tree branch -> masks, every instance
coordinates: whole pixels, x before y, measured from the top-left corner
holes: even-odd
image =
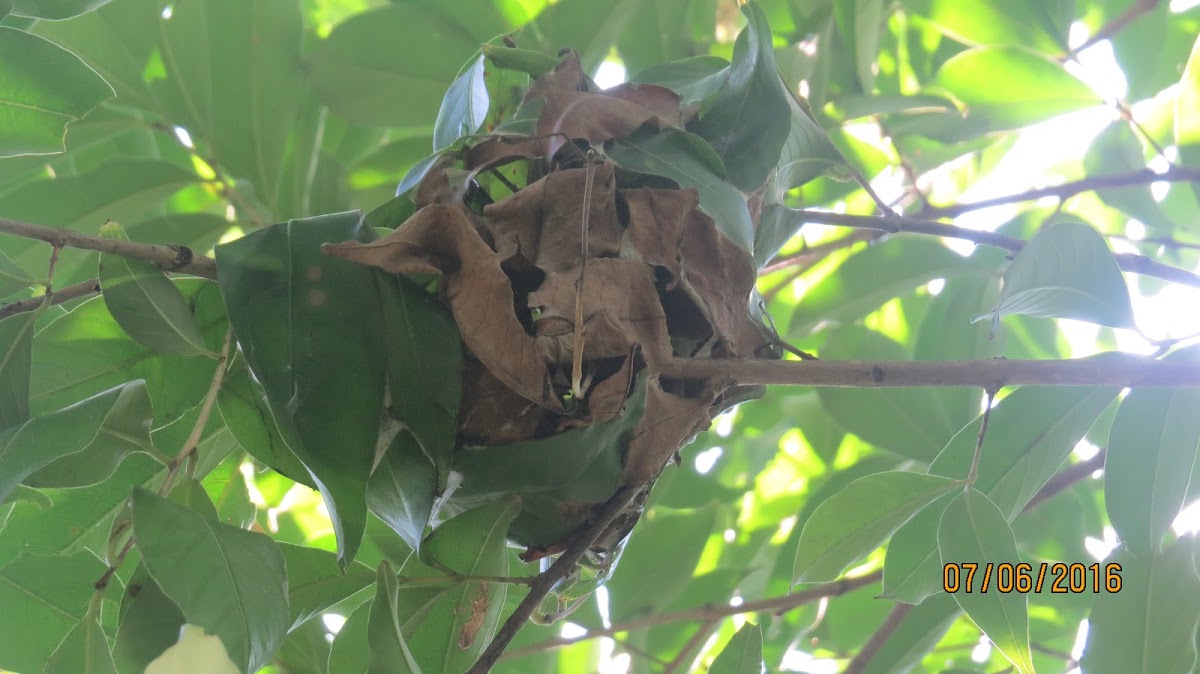
[[[675,379],[700,379],[712,377],[727,377],[744,384],[878,388],[884,387],[949,386],[969,386],[991,388],[1016,385],[1083,386],[1179,386],[1200,387],[1200,363],[1166,362],[1116,353],[1108,357],[1056,360],[1014,360],[1002,359],[946,362],[817,360],[789,361],[742,359],[671,359],[657,373]]]
[[[1142,15],[1152,11],[1160,5],[1163,0],[1136,0],[1127,10],[1113,19],[1108,23],[1101,27],[1082,44],[1072,51],[1076,54],[1106,39],[1110,38]]]
[[[1096,455],[1084,461],[1069,465],[1051,477],[1033,497],[1024,508],[1023,512],[1031,509],[1053,497],[1104,467],[1106,451],[1102,448]]]
[[[931,220],[902,216],[870,216],[843,214],[821,211],[791,209],[794,217],[805,222],[882,231],[892,233],[906,232],[966,240],[1012,251],[1018,251],[1028,243],[1022,239],[1000,233],[975,230]],[[1122,270],[1200,288],[1200,275],[1160,263],[1144,255],[1123,253],[1113,254]]]
[[[555,638],[506,653],[503,659],[511,659],[541,652],[596,638],[613,637],[624,632],[631,632],[659,625],[681,622],[697,622],[706,623],[734,615],[770,611],[780,614],[803,605],[828,597],[839,596],[860,588],[879,582],[882,578],[882,570],[864,575],[822,584],[791,594],[746,602],[738,605],[722,604],[711,604],[673,612],[647,616],[631,620],[605,628],[591,630],[579,636]]]
[[[49,227],[0,217],[0,232],[43,241],[59,247],[70,247],[119,255],[124,257],[152,262],[165,271],[187,273],[212,279],[216,277],[215,261],[210,258],[194,254],[187,246],[153,244],[105,238],[62,228]]]
[[[1178,167],[1173,167],[1161,173],[1146,170],[1125,174],[1098,176],[1091,176],[1078,180],[1057,185],[972,202],[942,206],[930,205],[923,208],[915,214],[920,218],[954,217],[964,213],[996,206],[1037,200],[1046,197],[1055,197],[1059,199],[1066,199],[1079,194],[1100,189],[1144,185],[1156,182],[1200,182],[1200,170]]]
[[[94,278],[87,281],[67,286],[52,293],[50,303],[54,305],[100,292],[99,280]],[[16,314],[34,310],[44,302],[44,295],[32,298],[13,302],[0,306],[0,320]]]
[[[882,624],[871,636],[849,663],[842,674],[862,674],[873,659],[907,615],[915,606],[911,604],[898,603],[888,614]]]

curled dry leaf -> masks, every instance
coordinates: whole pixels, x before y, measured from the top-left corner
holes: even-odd
[[[545,99],[533,136],[483,136],[447,154],[417,185],[417,212],[388,236],[369,244],[351,242],[325,246],[326,253],[399,274],[440,275],[439,296],[451,309],[466,348],[457,442],[457,464],[467,477],[458,493],[462,499],[520,489],[525,509],[509,531],[514,540],[541,547],[526,554],[527,560],[562,548],[579,525],[622,484],[640,484],[638,499],[589,553],[589,559],[609,559],[637,519],[648,490],[666,463],[720,411],[735,403],[761,394],[761,390],[715,379],[663,379],[656,374],[671,358],[777,357],[769,332],[749,311],[756,274],[751,254],[726,237],[700,208],[696,189],[681,189],[668,179],[639,174],[585,150],[641,129],[683,126],[678,96],[663,87],[630,85],[594,93],[572,53],[555,69],[537,80],[524,100]],[[533,159],[504,169],[509,177],[525,170],[525,180],[475,181],[482,171],[516,159]],[[503,470],[478,470],[486,452],[505,452],[494,457]],[[568,137],[579,152],[551,159]],[[579,344],[580,380],[573,385]],[[466,627],[460,637],[469,643],[475,635]]]

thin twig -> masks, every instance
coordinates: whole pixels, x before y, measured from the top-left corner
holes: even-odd
[[[723,604],[710,604],[668,613],[646,616],[603,628],[593,629],[579,636],[555,638],[506,653],[505,659],[515,658],[557,648],[592,639],[615,636],[622,633],[636,631],[654,626],[682,622],[704,622],[722,619],[729,616],[769,611],[779,615],[803,605],[828,597],[835,597],[878,582],[882,579],[882,570],[863,575],[822,584],[792,594],[745,602],[737,605]]]
[[[986,389],[986,404],[982,416],[981,426],[978,433],[977,440],[971,465],[966,481],[966,486],[969,487],[975,483],[978,473],[978,468],[987,431],[993,402],[996,394],[996,389]]]
[[[905,232],[966,240],[1012,251],[1018,251],[1028,243],[1022,239],[1004,234],[970,229],[937,221],[903,216],[866,216],[817,211],[792,209],[792,216],[806,222],[898,233]],[[1122,270],[1200,288],[1200,275],[1166,265],[1140,254],[1118,253],[1113,256]]]
[[[592,517],[590,522],[575,533],[572,541],[554,563],[531,583],[530,590],[506,621],[467,674],[486,674],[505,650],[511,641],[551,590],[574,570],[576,564],[592,544],[627,506],[643,485],[637,484],[626,484],[617,490],[613,495]]]
[[[1031,499],[1023,510],[1027,511],[1053,497],[1082,480],[1092,475],[1095,471],[1103,468],[1106,454],[1105,450],[1101,449],[1098,453],[1089,459],[1068,465],[1049,479]]]
[[[583,398],[582,373],[584,342],[584,316],[583,303],[585,276],[588,256],[589,224],[592,192],[595,170],[595,149],[588,148],[580,230],[581,244],[581,255],[577,280],[574,313],[574,332],[572,366],[572,395],[575,402]]]
[[[679,671],[687,671],[688,667],[695,658],[694,651],[701,647],[708,638],[713,628],[720,624],[722,618],[716,618],[704,622],[698,626],[696,631],[681,648],[676,657],[663,668],[661,674],[674,674]]]
[[[1098,43],[1113,36],[1142,15],[1154,10],[1161,4],[1161,0],[1136,0],[1128,9],[1100,28],[1083,43],[1072,51],[1077,54]]]
[[[180,451],[168,466],[168,472],[159,490],[160,495],[164,495],[170,491],[174,479],[180,468],[196,449],[199,445],[202,435],[215,403],[226,372],[229,356],[233,342],[233,331],[231,325],[226,331],[222,348],[217,360],[216,369],[192,429]]]
[[[670,378],[686,379],[729,378],[744,386],[754,384],[875,388],[888,387],[967,386],[990,388],[1019,385],[1076,386],[1177,386],[1200,387],[1200,363],[1158,361],[1142,357],[1112,353],[1111,357],[1055,360],[1017,360],[1001,359],[945,362],[816,360],[792,361],[742,359],[697,359],[675,358],[662,365],[657,373]]]
[[[165,271],[187,273],[212,279],[216,277],[215,261],[210,258],[195,254],[187,246],[153,244],[105,238],[62,228],[49,227],[0,217],[0,232],[47,242],[55,246],[77,248],[119,255],[127,258],[144,260],[154,263]]]
[[[899,603],[889,612],[882,624],[872,635],[848,664],[842,674],[862,674],[893,633],[900,625],[907,614],[915,607],[911,604]]]
[[[972,202],[940,206],[931,205],[921,209],[915,215],[921,218],[955,217],[964,213],[996,206],[1037,200],[1046,197],[1056,197],[1060,199],[1066,199],[1079,194],[1100,189],[1142,185],[1158,182],[1200,182],[1200,170],[1178,167],[1173,167],[1163,172],[1154,172],[1147,169],[1126,174],[1091,176],[1078,180],[1057,185]]]
[[[95,294],[100,292],[99,280],[94,278],[87,281],[67,286],[50,294],[50,305],[57,305],[75,299]],[[16,301],[0,306],[0,319],[16,314],[35,310],[44,303],[45,295],[24,300]]]

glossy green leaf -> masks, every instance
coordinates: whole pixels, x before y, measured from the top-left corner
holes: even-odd
[[[719,158],[702,137],[677,129],[669,128],[659,132],[639,132],[628,138],[609,142],[605,149],[607,155],[619,166],[633,171],[667,177],[686,188],[695,188],[699,193],[699,208],[714,219],[718,229],[735,243],[748,251],[753,247],[754,231],[745,197],[725,181],[725,174]]]
[[[1055,56],[1065,53],[1067,48],[1067,31],[1071,16],[1055,11],[1061,3],[1042,0],[918,0],[907,5],[913,11],[926,17],[941,30],[955,39],[970,45],[1022,45]]]
[[[96,9],[108,3],[111,0],[11,0],[12,6],[11,10],[14,15],[35,18],[54,20],[60,20],[70,18]]]
[[[5,26],[0,26],[0,157],[27,154],[45,154],[63,151],[66,127],[113,95],[113,90],[100,76],[70,52],[43,38]]]
[[[402,630],[398,597],[399,587],[396,575],[389,562],[383,561],[377,571],[377,582],[375,598],[371,605],[368,624],[369,674],[421,674],[421,668],[416,662]]]
[[[1180,160],[1186,165],[1195,168],[1200,168],[1200,35],[1194,45],[1179,85],[1179,90],[1175,97],[1174,120],[1174,140],[1179,149]],[[1193,183],[1193,191],[1200,199],[1200,187]]]
[[[448,674],[466,671],[489,643],[502,618],[507,585],[466,581],[451,583],[443,587],[401,587],[398,594],[399,622],[415,659],[425,674]],[[464,512],[440,525],[422,547],[421,556],[426,559],[436,559],[440,564],[456,573],[469,576],[506,576],[510,574],[506,538],[507,529],[520,510],[520,499],[508,498]]]
[[[733,636],[713,662],[709,670],[709,674],[759,674],[764,668],[762,653],[762,632],[758,625],[747,623]]]
[[[434,500],[438,487],[435,469],[430,461],[421,451],[420,446],[412,435],[406,430],[400,430],[372,474],[367,493],[368,508],[392,528],[411,549],[418,550],[433,511]]]
[[[917,287],[937,278],[944,278],[972,271],[974,264],[938,242],[926,237],[898,236],[861,249],[850,256],[826,279],[806,293],[798,304],[789,324],[789,334],[800,336],[811,331],[823,323],[847,323],[871,312],[893,297],[903,296]]]
[[[741,7],[749,23],[737,39],[728,73],[710,105],[692,127],[692,131],[710,143],[725,167],[731,183],[746,193],[755,192],[779,161],[779,155],[791,129],[787,96],[775,64],[770,28],[762,11],[756,4],[750,3]]]
[[[964,105],[976,124],[986,124],[990,130],[1015,129],[1068,112],[1098,105],[1101,100],[1087,85],[1067,72],[1062,65],[1023,46],[990,46],[966,50],[948,59],[939,70],[928,93],[948,93]]]
[[[166,424],[178,418],[196,405],[207,389],[214,373],[214,362],[208,359],[157,354],[130,338],[110,314],[102,298],[88,300],[53,321],[38,333],[33,345],[30,403],[32,414],[43,414],[134,379],[145,380],[159,424]],[[218,285],[205,279],[190,278],[173,281],[184,295],[204,335],[209,350],[218,350],[227,324]]]
[[[645,514],[631,535],[619,565],[606,585],[610,593],[610,611],[613,621],[622,621],[654,614],[678,597],[685,589],[701,556],[706,540],[716,526],[720,510],[716,502],[702,508],[673,511],[659,506]],[[674,560],[670,565],[661,564],[663,559]]]
[[[334,524],[343,565],[353,560],[366,523],[366,487],[374,459],[384,395],[386,348],[373,270],[322,254],[319,245],[329,241],[370,240],[375,236],[355,211],[287,222],[267,228],[217,248],[218,277],[234,331],[256,379],[262,383],[274,417],[290,447],[319,485]]]
[[[1021,387],[999,402],[993,409],[974,487],[999,507],[1007,520],[1011,522],[1058,469],[1095,420],[1119,393],[1115,388],[1062,387]],[[920,513],[897,531],[890,542],[885,560],[883,586],[885,596],[910,603],[918,603],[941,588],[936,535],[939,519],[949,499],[945,497]],[[967,477],[973,457],[982,417],[978,418],[956,434],[930,466],[929,473],[959,479]]]
[[[376,575],[362,563],[354,563],[349,570],[343,572],[334,553],[316,548],[283,543],[279,543],[279,548],[285,562],[287,573],[288,604],[291,618],[290,631],[296,628],[371,584]]]
[[[101,626],[99,619],[99,603],[92,602],[83,618],[71,630],[54,651],[43,670],[44,674],[117,674],[108,639]]]
[[[283,430],[277,424],[261,385],[252,378],[244,358],[239,355],[229,367],[218,395],[218,408],[225,423],[241,447],[259,462],[291,479],[315,488],[310,475],[283,436]]]
[[[893,471],[866,476],[855,481],[817,507],[805,524],[796,551],[793,574],[793,583],[833,581],[847,567],[881,545],[900,527],[932,502],[961,485],[958,481],[941,476],[901,471]]]
[[[514,48],[489,43],[482,45],[481,50],[485,57],[499,68],[521,72],[535,78],[552,71],[558,64],[560,60],[540,51]]]
[[[34,279],[23,269],[2,252],[0,252],[0,297],[5,297],[29,287],[35,283]]]
[[[189,672],[202,671],[208,674],[235,674],[240,671],[229,657],[223,644],[217,636],[205,634],[204,630],[194,625],[184,625],[178,642],[149,664],[145,671],[146,674],[185,674]]]
[[[823,408],[842,428],[879,447],[921,461],[928,461],[934,458],[961,427],[950,416],[944,391],[932,388],[900,387],[865,389],[823,387],[816,391]],[[882,334],[854,326],[847,326],[829,333],[826,346],[821,349],[820,357],[830,359],[910,360],[910,355],[902,346]]]
[[[274,542],[268,537],[212,521],[143,489],[138,489],[132,494],[134,535],[144,563],[163,590],[179,607],[188,622],[220,637],[232,659],[242,668],[254,671],[266,663],[282,641],[288,626],[287,581],[283,558]]]
[[[1040,317],[1071,318],[1113,327],[1134,327],[1132,308],[1124,278],[1104,239],[1092,228],[1081,223],[1063,222],[1044,227],[1016,256],[1005,273],[1002,291],[996,309],[976,319],[1018,314]]]
[[[150,451],[150,430],[152,411],[144,382],[136,381],[110,390],[53,413],[33,418],[21,425],[0,432],[0,501],[22,480],[35,487],[75,487],[95,484],[107,478],[130,452]]]
[[[407,2],[387,5],[357,14],[337,26],[313,51],[310,58],[312,80],[323,103],[334,112],[352,122],[385,126],[427,126],[435,117],[444,92],[454,79],[457,68],[493,36],[512,28],[499,17],[476,10],[476,25],[464,25],[449,13],[471,11],[470,7]],[[412,58],[414,54],[436,54],[438,58]]]
[[[0,321],[0,428],[4,428],[25,422],[29,417],[29,398],[32,342],[35,324],[42,311],[38,310],[10,316]]]
[[[0,632],[5,636],[0,641],[0,667],[18,672],[40,672],[60,643],[84,617],[93,592],[92,583],[105,571],[105,565],[89,551],[61,556],[25,556],[0,568],[0,616]]]
[[[941,517],[937,536],[942,564],[978,563],[982,568],[985,564],[1019,564],[1020,558],[1015,539],[1004,513],[981,492],[971,487],[950,502]],[[994,585],[988,589],[983,584],[989,580],[994,584],[998,579],[975,573],[969,592],[966,587],[953,595],[958,604],[1005,657],[1013,663],[1021,674],[1031,674],[1035,671],[1030,652],[1028,607],[1026,594],[1018,592],[1000,592]]]
[[[388,413],[409,430],[436,467],[439,491],[444,488],[455,449],[458,412],[462,393],[463,351],[457,325],[448,309],[434,297],[404,277],[376,271],[376,279],[381,297],[387,348]]]
[[[1135,555],[1144,556],[1159,549],[1165,536],[1184,505],[1190,478],[1200,445],[1200,389],[1140,387],[1132,390],[1122,402],[1112,426],[1105,463],[1104,501],[1112,524],[1125,548]],[[1166,360],[1170,362],[1195,362],[1198,349],[1193,347],[1172,353]]]
[[[1106,584],[1095,597],[1089,617],[1089,631],[1080,664],[1088,674],[1186,674],[1194,670],[1197,659],[1196,631],[1200,620],[1200,581],[1195,570],[1196,538],[1188,537],[1176,541],[1160,553],[1139,558],[1122,550],[1100,563],[1100,582]],[[1111,592],[1108,583],[1115,583],[1119,577],[1119,591]]]
[[[369,617],[373,607],[373,600],[369,600],[348,616],[333,642],[328,662],[329,671],[348,674],[367,674],[369,666],[368,625]]]
[[[486,120],[489,108],[489,97],[484,76],[485,58],[481,53],[471,58],[450,86],[443,99],[434,124],[433,147],[435,152],[448,147],[458,139],[476,133]]]
[[[655,84],[670,88],[680,95],[681,103],[684,107],[702,102],[710,97],[722,86],[729,75],[729,62],[717,56],[697,56],[687,59],[650,66],[640,71],[629,80],[634,83]]]
[[[100,254],[99,276],[103,299],[111,314],[124,331],[140,343],[158,353],[182,355],[208,354],[199,328],[183,295],[156,265],[114,254]],[[103,236],[128,242],[128,237],[118,223],[110,222],[100,229]]]

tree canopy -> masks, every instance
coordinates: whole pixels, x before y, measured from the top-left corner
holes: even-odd
[[[1200,4],[1157,0],[392,0],[0,0],[0,671],[22,674],[636,672],[915,674],[1192,674],[1200,664],[1200,228]]]

